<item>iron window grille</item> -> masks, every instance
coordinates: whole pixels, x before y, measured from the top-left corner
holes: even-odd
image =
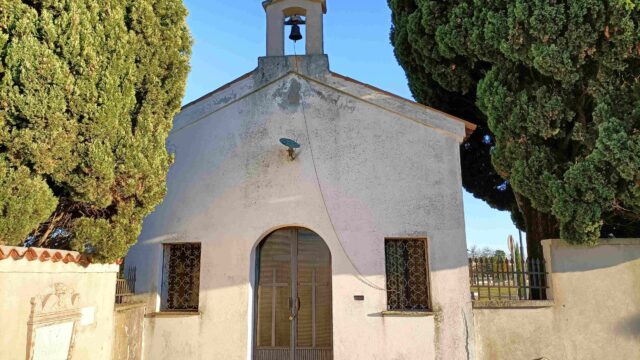
[[[164,251],[163,292],[163,304],[162,309],[166,311],[197,311],[199,306],[199,289],[200,277],[201,245],[198,243],[182,243],[180,244],[164,244]]]
[[[427,250],[427,243],[425,239],[385,239],[385,246],[387,301],[388,310],[395,311],[426,311],[430,309],[429,296],[429,284]]]

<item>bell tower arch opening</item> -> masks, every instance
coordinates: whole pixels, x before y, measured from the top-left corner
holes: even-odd
[[[285,28],[291,27],[291,34],[286,34],[287,38],[293,40],[300,40],[305,39],[305,55],[315,55],[324,54],[323,18],[326,13],[326,0],[267,0],[262,2],[267,16],[267,56],[285,56]]]
[[[306,51],[306,46],[303,45],[306,43],[306,17],[304,9],[298,8],[285,9],[285,36],[288,34],[288,42],[285,38],[285,55],[297,55]],[[302,40],[303,46],[297,46],[297,43]],[[290,32],[286,31],[287,26],[290,28]],[[287,13],[291,13],[291,15],[287,15]]]

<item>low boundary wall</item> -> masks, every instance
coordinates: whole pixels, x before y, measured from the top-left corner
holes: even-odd
[[[572,246],[560,240],[545,240],[543,244],[551,283],[550,302],[526,302],[525,307],[474,309],[474,314],[477,360],[492,360],[511,359],[522,360],[547,359],[551,360],[640,359],[640,239],[605,239],[594,247]]]
[[[86,258],[75,252],[30,248],[0,246],[0,359],[62,358],[66,352],[70,354],[68,358],[74,360],[111,360],[114,329],[114,308],[115,286],[118,269],[117,265],[89,264]]]

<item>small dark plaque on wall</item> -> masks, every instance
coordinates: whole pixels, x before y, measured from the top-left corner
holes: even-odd
[[[365,298],[364,295],[355,295],[354,298],[355,301],[364,301]]]

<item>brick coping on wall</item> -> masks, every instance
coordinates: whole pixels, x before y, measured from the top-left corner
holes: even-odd
[[[22,260],[46,262],[61,262],[65,264],[72,263],[87,266],[91,263],[91,258],[88,256],[75,251],[58,250],[32,247],[26,247],[8,246],[0,245],[0,261],[10,259],[16,261]]]

